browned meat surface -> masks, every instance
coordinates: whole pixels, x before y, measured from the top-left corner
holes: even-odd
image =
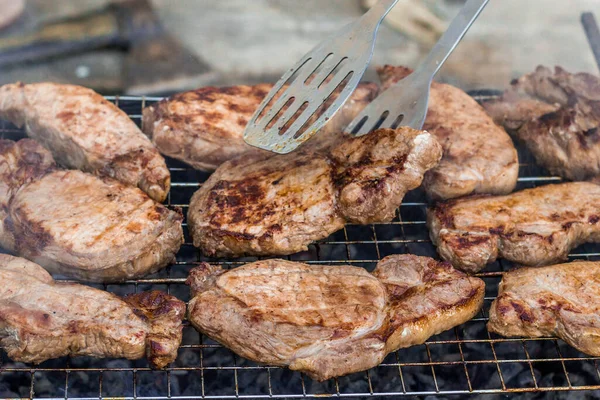
[[[577,261],[570,263],[538,268],[522,268],[505,273],[501,282],[497,299],[492,303],[489,314],[488,330],[504,336],[520,336],[531,337],[556,336],[584,353],[600,357],[600,262]]]
[[[488,263],[495,261],[499,256],[520,264],[535,266],[546,265],[566,259],[570,250],[583,243],[600,241],[600,186],[592,183],[580,182],[549,185],[521,191],[505,196],[492,197],[476,196],[439,203],[428,210],[428,223],[431,238],[442,258],[452,263],[455,267],[470,272],[478,272]]]
[[[506,194],[511,192],[516,185],[518,173],[518,162],[517,153],[510,138],[503,129],[495,124],[485,111],[473,98],[463,91],[450,85],[434,82],[431,87],[428,111],[423,129],[434,135],[443,148],[443,156],[438,166],[427,172],[423,182],[423,186],[429,197],[437,200],[453,198],[477,193],[496,194]],[[412,72],[409,68],[386,66],[378,69],[384,89],[394,84]]]
[[[30,363],[40,363],[48,359],[66,356],[84,356],[138,359],[146,355],[152,367],[160,369],[175,360],[182,335],[182,320],[185,314],[185,303],[165,293],[155,291],[130,295],[124,300],[110,293],[79,284],[55,282],[45,270],[35,263],[8,255],[0,255],[0,345],[12,360]]]
[[[286,255],[307,249],[308,244],[342,228],[345,222],[369,223],[390,221],[406,192],[419,186],[425,171],[435,166],[441,157],[441,147],[430,133],[403,128],[396,130],[383,129],[358,138],[345,137],[329,154],[301,150],[285,155],[262,154],[242,157],[223,163],[192,197],[188,214],[188,223],[194,244],[209,256],[239,256],[244,254],[265,255]]]
[[[56,160],[64,166],[114,178],[128,185],[139,187],[155,200],[161,202],[166,198],[170,185],[170,174],[162,157],[148,139],[128,116],[117,107],[92,90],[80,86],[48,83],[27,84],[18,83],[0,86],[0,118],[6,119],[19,126],[24,126],[28,135],[37,140],[52,152]]]
[[[553,173],[572,180],[585,180],[600,175],[600,78],[586,73],[571,74],[557,66],[554,71],[540,65],[535,71],[512,82],[511,86],[499,100],[487,102],[483,105],[497,122],[505,126],[514,137],[526,144],[538,163]]]
[[[51,272],[90,281],[118,281],[142,276],[154,272],[172,262],[183,240],[181,215],[152,200],[142,191],[109,178],[101,178],[76,170],[59,170],[54,168],[54,163],[49,152],[30,138],[16,142],[0,139],[0,219],[0,244],[6,249],[38,263]]]
[[[146,334],[146,348],[145,353],[151,365],[155,368],[163,368],[172,362],[177,358],[179,345],[181,344],[183,327],[182,322],[186,313],[186,304],[182,301],[173,296],[157,290],[145,291],[125,296],[123,300],[130,306],[134,314],[147,325]]]
[[[455,270],[449,265],[429,258],[410,255],[394,255],[381,260],[372,275],[360,267],[311,265],[281,260],[270,260],[254,262],[228,271],[205,264],[191,271],[187,282],[191,286],[193,299],[189,302],[188,314],[190,322],[199,330],[245,358],[273,365],[286,366],[306,373],[314,379],[322,380],[371,368],[379,364],[389,352],[424,342],[427,338],[471,319],[481,307],[484,295],[484,282]]]
[[[205,170],[213,170],[223,163],[242,154],[252,155],[265,152],[244,143],[243,137],[244,128],[264,98],[272,88],[271,83],[252,86],[238,86],[221,88],[209,87],[181,93],[145,108],[143,112],[143,129],[162,153],[185,162],[198,169]],[[377,94],[377,86],[373,84],[361,84],[344,106],[326,126],[323,130],[306,144],[326,140],[323,136],[335,135],[357,115]]]

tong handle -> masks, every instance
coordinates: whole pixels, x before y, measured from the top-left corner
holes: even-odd
[[[600,30],[597,23],[593,13],[590,12],[586,12],[581,15],[581,20],[587,37],[595,59],[598,66],[600,69]]]
[[[367,21],[371,24],[375,24],[377,27],[396,4],[400,0],[381,0],[371,7],[367,13],[365,13],[361,19],[363,21]]]
[[[483,9],[487,4],[489,0],[468,0],[452,21],[447,29],[430,52],[425,60],[420,66],[416,72],[426,74],[432,79],[463,37]]]

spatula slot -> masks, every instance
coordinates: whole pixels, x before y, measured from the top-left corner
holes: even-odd
[[[362,117],[362,118],[354,127],[350,132],[350,134],[355,135],[360,131],[363,126],[367,121],[370,118],[366,115]]]
[[[343,57],[327,75],[322,79],[317,88],[318,89],[319,89],[324,85],[322,84],[328,83],[333,79],[344,66],[348,61],[348,57]]]
[[[370,131],[374,131],[381,127],[385,120],[386,120],[390,113],[389,110],[387,110],[383,112]]]
[[[329,53],[319,64],[305,80],[304,83],[305,85],[309,85],[314,79],[316,77],[324,70],[326,70],[328,66],[325,61],[332,59],[330,58],[333,58],[333,53]]]
[[[392,124],[390,127],[392,129],[397,129],[400,125],[404,118],[404,114],[400,114]]]
[[[275,103],[280,97],[288,88],[290,84],[296,80],[300,73],[304,68],[312,59],[312,57],[309,57],[296,67],[288,70],[288,74],[291,73],[291,75],[282,83],[278,83],[278,88],[276,92],[272,94],[270,93],[266,96],[271,96],[271,97],[266,105],[260,109],[260,112],[253,123],[258,124],[265,115],[267,111],[272,109]],[[269,124],[273,125],[273,119],[269,120]],[[289,107],[290,104],[285,103]]]
[[[279,130],[279,135],[284,135],[292,125],[300,116],[306,109],[308,107],[309,103],[308,101],[305,101],[291,116],[288,120],[287,115],[282,118],[283,125]]]
[[[344,77],[336,86],[335,81],[338,76],[334,74],[327,86],[323,88],[324,91],[333,87],[330,85],[335,85],[328,96],[322,104],[316,109],[312,115],[309,114],[308,118],[304,124],[300,128],[293,137],[296,139],[302,136],[307,131],[309,127],[313,125],[338,98],[343,90],[349,83],[353,75],[353,71],[349,71]]]
[[[287,110],[292,106],[295,101],[295,97],[291,97],[271,119],[267,124],[265,128],[266,129],[271,129],[281,118],[286,111]]]

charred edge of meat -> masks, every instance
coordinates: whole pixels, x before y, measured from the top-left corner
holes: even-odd
[[[212,278],[226,272],[222,267],[210,265],[209,263],[203,262],[197,267],[193,268],[190,272],[188,277],[185,283],[190,287],[193,297],[202,292],[209,286]]]
[[[9,232],[14,239],[15,243],[14,242],[15,247],[14,251],[18,254],[26,255],[29,258],[34,257],[42,253],[47,246],[53,241],[53,237],[47,232],[41,224],[29,222],[25,225],[27,229],[24,231],[18,231],[11,216],[7,213],[5,220],[3,222],[6,231]],[[17,218],[20,220],[28,220],[27,216],[17,210],[16,209]]]
[[[16,168],[8,164],[7,160],[2,161],[9,166],[10,174],[7,178],[7,182],[11,187],[15,189],[26,183],[37,179],[56,169],[56,164],[48,150],[41,146],[37,141],[30,139],[22,139],[16,142],[8,139],[0,139],[0,154],[15,153],[16,163]]]
[[[136,315],[149,324],[150,330],[146,340],[146,355],[152,367],[159,369],[163,368],[176,359],[177,355],[177,350],[181,341],[183,328],[182,321],[185,315],[186,308],[185,303],[172,296],[160,291],[153,290],[145,292],[133,294],[125,296],[124,300],[133,307],[133,311]]]
[[[122,182],[134,179],[130,184],[139,188],[146,193],[157,202],[161,202],[166,199],[170,186],[171,179],[170,174],[164,172],[162,168],[156,168],[158,165],[152,165],[152,161],[158,158],[162,158],[157,151],[149,148],[141,148],[116,156],[98,172],[101,175],[114,178]],[[128,175],[133,173],[133,176]]]
[[[250,91],[256,99],[261,100],[269,93],[261,87],[240,85],[238,86],[219,87],[209,86],[176,94],[168,98],[161,100],[157,105],[163,105],[173,101],[188,102],[208,102],[210,103],[222,99],[222,95],[235,96],[248,94],[246,89],[256,89]],[[250,112],[255,112],[253,108]]]
[[[429,211],[428,215],[432,215],[439,220],[442,227],[450,229],[455,229],[454,221],[454,217],[452,216],[451,209],[457,204],[461,203],[464,200],[461,198],[456,198],[438,202],[433,205],[429,206]],[[470,200],[474,199],[489,198],[493,197],[493,195],[487,194],[473,194],[468,196],[469,201]]]
[[[471,284],[471,290],[457,302],[449,304],[432,299],[436,304],[436,309],[439,314],[443,314],[446,311],[453,310],[453,314],[458,314],[464,310],[472,310],[473,315],[479,312],[483,304],[485,288],[485,282],[479,278],[472,277],[462,271],[455,269],[450,262],[442,261],[430,260],[428,270],[422,280],[424,285],[430,288],[443,285],[452,285],[457,279],[467,279]],[[390,324],[381,337],[385,342],[403,326],[410,325],[419,325],[423,326],[431,322],[432,315],[423,315],[410,320],[405,319],[397,322],[392,314],[389,321]],[[404,297],[409,297],[414,292],[424,290],[421,286],[413,287],[404,290],[393,284],[388,283],[385,288],[390,297],[389,301],[393,310],[393,302],[401,302]],[[436,274],[442,271],[453,275],[444,280],[438,280]],[[436,265],[431,266],[432,263]]]

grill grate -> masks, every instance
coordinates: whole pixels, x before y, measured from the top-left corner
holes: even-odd
[[[319,383],[299,373],[276,367],[265,366],[243,359],[198,333],[189,324],[184,327],[184,337],[176,362],[164,371],[151,371],[144,359],[136,361],[95,359],[86,357],[51,360],[35,366],[12,362],[1,351],[0,368],[0,398],[58,398],[96,399],[113,397],[138,399],[247,398],[310,398],[327,396],[368,398],[408,395],[432,395],[569,391],[600,391],[600,357],[588,357],[555,338],[522,339],[501,337],[488,333],[485,327],[489,307],[496,294],[502,272],[513,266],[502,260],[490,265],[480,276],[486,283],[486,296],[482,312],[469,322],[431,338],[425,344],[391,353],[381,365],[368,371]],[[435,249],[429,240],[425,224],[425,196],[419,189],[407,195],[393,222],[363,226],[351,224],[328,238],[310,246],[309,250],[287,258],[309,263],[358,265],[372,270],[379,259],[391,254],[408,252],[435,257]],[[143,279],[116,284],[94,286],[121,295],[151,288],[164,290],[184,300],[189,300],[189,291],[184,282],[190,270],[202,260],[233,267],[256,259],[206,259],[192,246],[184,220],[185,241],[174,265]],[[173,182],[167,205],[181,207],[186,214],[190,196],[208,176],[174,160],[168,160]],[[532,156],[522,149],[518,149],[521,162],[518,189],[560,181],[532,163]],[[139,124],[141,119],[141,109],[160,98],[109,97]],[[569,259],[600,260],[600,245],[587,244],[575,249]],[[17,139],[24,136],[23,131],[4,122],[0,127],[1,137]],[[494,95],[480,92],[473,96],[479,100]]]

